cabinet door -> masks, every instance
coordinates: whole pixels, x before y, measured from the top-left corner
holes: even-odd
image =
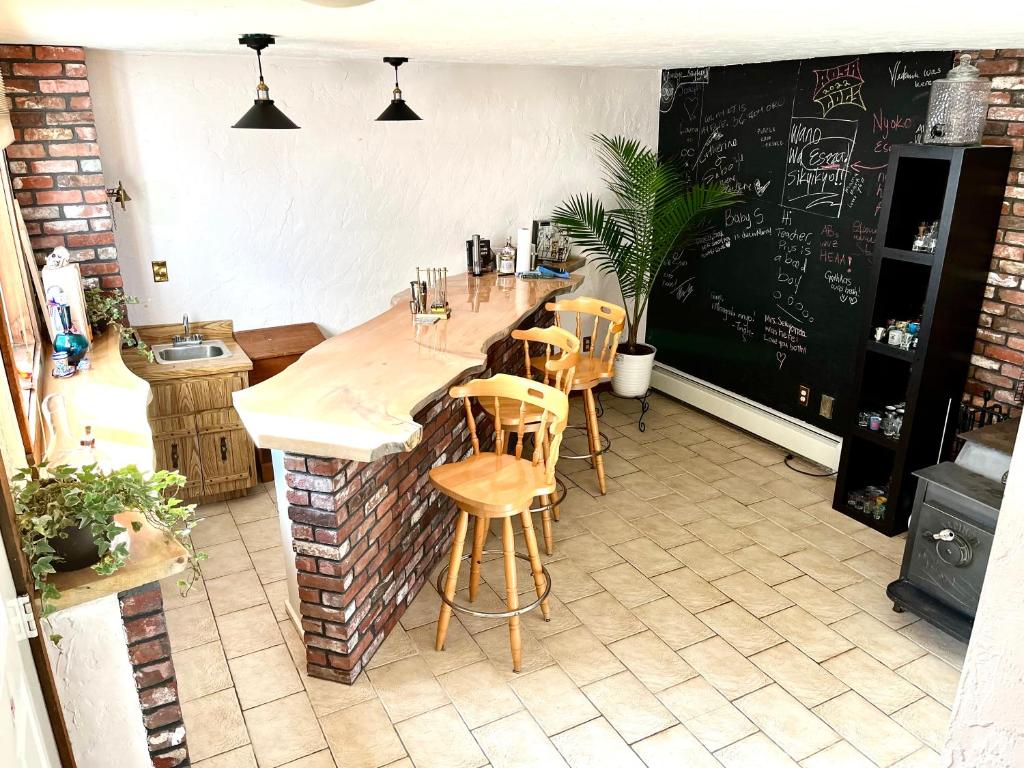
[[[187,478],[186,485],[172,494],[187,499],[193,499],[202,495],[203,473],[198,443],[195,432],[153,438],[157,469],[177,471]]]
[[[234,410],[230,408],[216,411],[209,411],[197,414],[196,419],[200,453],[203,470],[203,493],[207,496],[246,489],[253,485],[255,476],[255,458],[254,447]]]

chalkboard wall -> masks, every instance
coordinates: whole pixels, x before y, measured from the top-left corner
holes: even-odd
[[[861,291],[871,272],[872,253],[890,145],[915,141],[926,115],[930,84],[952,66],[951,52],[868,55],[711,68],[666,70],[662,75],[659,154],[680,162],[694,182],[724,182],[742,193],[744,198],[666,266],[650,302],[647,334],[660,362],[839,435],[847,424],[862,311]],[[831,418],[820,415],[822,395],[835,398]],[[800,385],[811,388],[808,405],[799,404]]]

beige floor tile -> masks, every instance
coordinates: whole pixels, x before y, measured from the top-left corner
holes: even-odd
[[[703,479],[687,471],[678,474],[664,479],[663,483],[688,500],[694,502],[700,502],[720,495],[719,491]],[[692,463],[688,462],[683,466],[684,470]],[[720,472],[727,472],[725,469]]]
[[[180,701],[185,702],[194,700],[222,690],[231,688],[232,682],[227,663],[220,642],[214,641],[172,654]]]
[[[756,732],[757,728],[733,704],[727,704],[722,707],[694,718],[684,723],[685,727],[710,751],[718,750]]]
[[[678,768],[682,766],[689,768],[721,768],[720,764],[683,725],[677,725],[634,744],[633,749],[648,768]]]
[[[711,581],[743,570],[737,563],[711,547],[703,541],[698,540],[669,550],[670,554],[704,579]]]
[[[188,574],[175,574],[160,581],[161,593],[164,610],[167,611],[206,601],[208,597],[201,575],[197,575],[189,588],[183,589],[178,582],[186,578]]]
[[[370,680],[393,723],[398,722],[449,703],[449,699],[422,658],[414,656],[409,658],[400,660],[386,666],[367,671]]]
[[[775,554],[781,557],[808,547],[808,543],[785,528],[769,520],[763,520],[743,527],[742,532],[754,541]]]
[[[688,568],[683,567],[671,572],[663,574],[654,578],[654,582],[677,601],[681,605],[690,612],[695,613],[705,610],[728,601],[728,597]]]
[[[541,642],[547,651],[578,686],[582,686],[621,672],[626,669],[607,648],[588,628],[582,626],[545,638]]]
[[[892,714],[892,718],[920,740],[936,751],[942,751],[947,739],[951,713],[949,708],[927,696]]]
[[[247,745],[191,764],[196,768],[257,768],[257,763],[251,745]]]
[[[846,741],[841,741],[800,762],[801,768],[876,768],[875,764],[859,752]]]
[[[260,768],[274,768],[322,750],[328,746],[304,691],[243,712],[254,750]]]
[[[186,729],[190,758],[197,762],[241,747],[249,743],[249,735],[236,696],[232,690],[224,690],[219,692],[190,701],[182,701],[181,706],[182,714]]]
[[[608,477],[618,478],[624,475],[636,472],[638,467],[626,459],[610,450],[603,458],[604,471]]]
[[[709,638],[714,634],[711,630],[672,598],[667,597],[632,609],[633,613],[664,642],[673,650],[677,650]]]
[[[724,707],[729,704],[728,700],[702,677],[698,676],[677,685],[657,693],[658,698],[680,722],[686,722],[700,716]]]
[[[174,653],[219,639],[216,624],[208,600],[179,608],[165,611],[165,618],[172,651]]]
[[[393,629],[366,665],[366,669],[371,669],[389,664],[396,661],[410,657],[422,652],[423,646],[415,642],[411,634],[400,626]],[[434,646],[432,640],[428,647],[432,650]],[[449,626],[454,626],[456,622],[451,622]],[[459,629],[465,632],[461,625]],[[446,641],[446,648],[449,647]]]
[[[725,768],[744,768],[755,765],[759,768],[798,768],[797,764],[781,749],[762,733],[756,733],[716,752],[715,756]]]
[[[609,644],[642,631],[647,627],[607,591],[575,601],[569,605],[570,609],[584,625],[588,627],[601,642]]]
[[[587,572],[603,569],[622,562],[622,558],[613,550],[590,533],[573,537],[560,543],[558,549],[559,554],[573,562],[578,567]]]
[[[212,517],[204,518],[196,525],[190,535],[194,546],[199,549],[239,539],[239,532],[233,519],[228,515],[219,515]]]
[[[761,464],[747,457],[728,463],[722,467],[733,474],[746,479],[758,485],[762,485],[777,479],[779,476]]]
[[[734,475],[728,468],[737,462],[728,462],[724,465],[720,465],[704,457],[695,454],[693,457],[681,463],[681,467],[689,474],[708,484]]]
[[[926,652],[919,646],[883,624],[868,614],[861,612],[834,623],[831,627],[853,643],[890,668],[893,669],[923,656]]]
[[[889,537],[871,528],[864,527],[859,531],[851,535],[853,538],[892,560],[898,562],[902,561],[906,545],[906,537]]]
[[[268,494],[254,494],[249,496],[228,500],[227,506],[237,525],[277,516],[277,509],[273,498]]]
[[[800,607],[794,606],[765,618],[765,622],[810,658],[819,663],[854,647],[849,641]]]
[[[522,704],[506,683],[506,677],[498,673],[488,661],[481,661],[439,676],[439,681],[468,727],[474,729],[522,710]]]
[[[644,768],[643,763],[605,719],[600,717],[552,737],[552,742],[572,768]]]
[[[893,764],[890,768],[945,768],[938,753],[927,747],[922,748],[905,758]]]
[[[500,673],[513,675],[509,631],[507,622],[502,625],[476,634],[473,638],[485,655]],[[527,629],[521,626],[521,673],[537,670],[553,663],[553,659],[539,639]]]
[[[238,525],[238,530],[247,550],[251,553],[272,547],[281,545],[281,536],[278,518],[276,516]]]
[[[804,512],[840,531],[848,535],[852,535],[863,530],[866,526],[858,521],[831,508],[831,501],[826,500],[803,508]]]
[[[876,707],[885,713],[890,714],[921,698],[923,693],[887,667],[860,649],[855,648],[823,662],[822,666]]]
[[[806,707],[812,707],[824,702],[848,690],[845,684],[794,646],[786,642],[750,657],[752,662]]]
[[[481,582],[474,604],[469,602],[468,589],[462,589],[457,592],[457,602],[467,605],[472,605],[476,610],[492,612],[502,612],[507,610],[505,593],[503,589],[500,596],[485,582]],[[478,617],[463,613],[458,613],[457,617],[459,621],[472,635],[500,626],[507,626],[507,619],[499,617]],[[433,616],[433,622],[437,621],[438,615]]]
[[[599,715],[595,707],[563,670],[556,664],[528,674],[517,676],[508,683],[546,734],[550,736],[574,727]]]
[[[862,581],[839,590],[835,593],[851,603],[893,629],[898,629],[919,621],[917,615],[907,610],[899,613],[893,611],[893,603],[887,596],[884,589],[871,580],[866,579]]]
[[[798,578],[776,586],[776,589],[816,618],[827,624],[857,613],[857,607],[839,596],[842,592],[834,592],[823,586],[810,577],[803,575]],[[851,585],[848,590],[869,582],[859,582],[858,585]]]
[[[627,671],[584,687],[583,691],[610,724],[629,744],[676,724],[676,719],[639,680]]]
[[[282,580],[286,577],[283,547],[277,546],[251,553],[251,561],[260,579],[261,583],[266,584]]]
[[[749,505],[772,497],[773,495],[765,486],[761,486],[746,478],[738,477],[729,477],[712,482],[713,487],[730,497],[741,505]],[[749,516],[758,514],[747,509]],[[747,519],[747,523],[756,521],[753,519]]]
[[[273,582],[263,585],[265,594],[276,619],[281,622],[289,617],[285,606],[288,600],[288,596],[287,583],[283,580],[281,581]]]
[[[580,519],[581,524],[600,540],[610,546],[621,543],[640,536],[641,532],[619,515],[609,509],[605,509]]]
[[[757,544],[731,552],[728,556],[747,571],[768,584],[772,586],[800,577],[803,573],[778,556]]]
[[[814,708],[814,712],[824,720],[848,742],[878,765],[888,766],[916,751],[922,745],[916,738],[852,690]]]
[[[651,540],[645,537],[641,537],[615,546],[613,549],[647,577],[652,577],[678,568],[681,564],[664,549]]]
[[[453,706],[449,705],[425,713],[399,723],[395,726],[416,768],[477,768],[486,764],[487,760],[474,738],[461,719]]]
[[[770,683],[771,679],[718,636],[710,639],[688,647],[679,652],[683,659],[726,697],[731,700],[752,692]]]
[[[823,523],[797,529],[797,534],[827,554],[841,561],[869,551],[867,546],[852,538]]]
[[[642,574],[630,563],[622,563],[610,568],[593,572],[592,577],[599,583],[617,600],[629,609],[654,600],[664,597],[665,593],[646,576]]]
[[[217,625],[226,657],[230,659],[270,647],[282,643],[282,636],[276,619],[269,605],[265,603],[217,617]]]
[[[474,730],[473,735],[494,768],[567,768],[567,764],[554,746],[530,715],[526,712],[520,712]]]
[[[669,647],[652,632],[646,631],[612,644],[608,647],[622,663],[651,691],[658,692],[696,676],[696,672]]]
[[[792,605],[789,599],[748,572],[742,571],[735,574],[716,580],[714,586],[753,615],[759,618],[784,609]]]
[[[432,584],[428,582],[421,589],[412,602],[406,609],[400,620],[401,625],[407,631],[423,625],[437,622],[441,603],[440,598]]]
[[[646,536],[659,546],[665,549],[682,545],[695,540],[695,537],[679,524],[660,511],[633,520],[634,525]]]
[[[779,498],[771,498],[751,505],[752,509],[768,520],[775,523],[784,528],[791,531],[802,529],[814,524],[817,520],[805,512],[798,509],[783,499]]]
[[[700,503],[700,507],[705,510],[712,516],[732,528],[737,528],[757,522],[764,519],[758,513],[736,499],[737,492],[733,490],[733,494],[719,496]],[[750,486],[750,482],[740,478],[732,477],[714,482],[714,485],[724,491],[734,485]],[[762,498],[767,498],[768,494],[764,494]]]
[[[844,564],[855,570],[884,588],[889,584],[899,578],[900,564],[895,562],[872,550],[870,550],[855,557],[844,560]]]
[[[752,439],[751,441],[740,446],[733,448],[736,452],[748,458],[762,466],[767,466],[781,462],[785,457],[786,453],[784,450],[773,444],[766,443],[756,439]]]
[[[709,627],[746,657],[784,641],[777,633],[734,602],[729,602],[698,614],[697,618]]]
[[[556,595],[562,601],[567,603],[602,591],[603,587],[591,577],[587,571],[581,568],[570,558],[550,562],[545,565],[550,575],[552,583],[552,594]],[[559,552],[564,554],[564,550],[560,548]],[[437,616],[435,611],[434,621],[436,621]]]
[[[337,765],[346,768],[377,768],[405,757],[406,752],[385,710],[379,700],[374,699],[341,710],[321,719],[321,726]]]
[[[673,492],[670,488],[652,476],[643,471],[639,471],[616,478],[621,485],[643,500],[649,500]]]
[[[282,768],[336,768],[336,764],[329,749],[325,749],[289,763]],[[387,768],[413,768],[410,762],[408,766],[402,766],[395,764],[390,764]]]
[[[590,499],[592,503],[583,509],[566,509],[563,504],[563,511],[568,511],[568,515],[561,520],[578,519],[605,509],[610,509],[627,521],[650,514],[657,510],[646,501],[640,499],[630,491],[624,489],[609,493],[599,499]],[[586,494],[582,494],[579,498],[590,498]]]
[[[209,580],[205,582],[213,611],[215,616],[220,616],[249,607],[267,602],[266,596],[254,569]]]
[[[727,426],[723,423],[700,430],[706,437],[713,440],[726,447],[733,448],[749,441],[751,437],[745,433]]]
[[[230,660],[229,666],[236,691],[243,711],[290,695],[303,690],[303,686],[286,646],[282,644]]]
[[[548,602],[550,613],[549,621],[544,619],[542,612],[539,608],[523,614],[521,618],[523,628],[539,639],[580,625],[579,620],[566,604],[553,595],[549,595]]]
[[[749,546],[753,543],[745,534],[727,525],[716,518],[713,517],[686,525],[687,530],[720,552],[724,554]]]
[[[697,443],[689,446],[694,452],[706,458],[716,464],[723,465],[741,458],[740,455],[712,440],[701,443]]]
[[[318,718],[322,718],[335,712],[367,701],[376,699],[377,695],[366,675],[360,675],[355,682],[351,685],[311,677],[303,671],[300,675],[308,696],[311,705]]]
[[[821,496],[790,480],[782,478],[766,483],[764,487],[777,497],[782,499],[795,507],[801,508],[823,501]]]
[[[773,684],[734,701],[735,706],[791,757],[798,761],[810,756],[840,739],[835,732],[808,709],[779,686]]]
[[[925,621],[919,621],[900,630],[900,634],[902,634],[955,668],[962,669],[963,663],[967,648],[966,644],[949,635]]]
[[[198,517],[204,518],[208,518],[223,514],[229,514],[229,509],[226,502],[212,502],[200,504],[197,508]]]
[[[279,634],[283,638],[284,643],[292,657],[296,669],[300,672],[300,676],[304,674],[307,666],[306,657],[306,649],[303,643],[302,634],[300,630],[296,627],[289,618],[278,623]]]
[[[205,546],[200,549],[208,556],[200,565],[203,576],[207,580],[247,570],[253,567],[243,542],[239,538],[223,543]]]
[[[862,580],[863,576],[834,558],[815,548],[811,547],[788,555],[785,559],[829,589],[836,590]]]
[[[573,476],[573,481],[579,489],[595,498],[601,498],[603,495],[599,487],[596,471],[589,472],[580,472]],[[623,486],[616,478],[606,477],[606,492],[613,492],[623,490]]]
[[[693,501],[677,493],[668,495],[652,500],[653,507],[659,510],[670,519],[682,526],[706,518],[709,514],[699,506],[698,502]]]
[[[916,660],[900,667],[896,670],[901,676],[947,707],[952,708],[960,678],[960,671],[930,653]]]

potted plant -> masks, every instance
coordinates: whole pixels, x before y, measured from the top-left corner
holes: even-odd
[[[117,327],[123,346],[134,347],[140,355],[152,361],[153,357],[151,350],[139,337],[135,329],[127,322],[126,305],[139,303],[139,298],[125,294],[122,289],[106,290],[94,287],[85,289],[86,311],[88,321],[95,334],[101,334],[111,325]]]
[[[612,386],[616,394],[628,397],[641,396],[648,391],[656,349],[652,346],[638,342],[637,335],[651,292],[661,270],[670,256],[680,250],[705,227],[711,214],[739,201],[739,196],[722,184],[689,184],[677,164],[659,158],[655,152],[637,141],[618,136],[593,135],[608,188],[617,200],[617,207],[608,209],[590,194],[571,197],[554,211],[552,221],[595,262],[599,271],[615,274],[627,312],[627,340],[617,348]]]
[[[12,487],[18,528],[40,598],[42,617],[50,616],[61,593],[47,580],[52,573],[90,567],[99,575],[110,575],[125,565],[129,556],[127,530],[114,518],[127,510],[135,510],[151,524],[182,543],[189,554],[192,578],[178,582],[186,591],[194,579],[196,564],[205,557],[192,548],[189,534],[196,523],[194,504],[186,505],[166,493],[184,484],[186,478],[175,472],[161,471],[145,474],[133,465],[104,473],[94,464],[82,467],[41,465],[37,468],[24,468],[13,477]],[[137,532],[143,526],[134,520],[130,526]],[[50,635],[54,642],[59,642],[59,636]]]

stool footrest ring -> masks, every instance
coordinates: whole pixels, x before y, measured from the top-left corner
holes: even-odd
[[[447,599],[444,593],[443,584],[450,565],[446,565],[439,571],[435,587],[442,601],[456,611],[482,618],[507,618],[523,614],[538,607],[549,595],[551,588],[551,578],[545,566],[542,565],[542,572],[545,578],[546,585],[542,595],[532,602],[515,610],[497,612],[487,611],[479,611]],[[490,550],[484,549],[481,554],[503,554],[503,550]],[[516,552],[515,557],[529,562],[529,556]],[[463,555],[462,560],[471,559],[472,554]]]
[[[611,439],[602,432],[598,432],[599,450],[589,453],[575,455],[560,451],[559,455],[559,459],[575,460],[586,459],[592,459],[609,451],[611,446]],[[565,433],[571,430],[586,431],[586,427],[569,425],[565,429]]]

